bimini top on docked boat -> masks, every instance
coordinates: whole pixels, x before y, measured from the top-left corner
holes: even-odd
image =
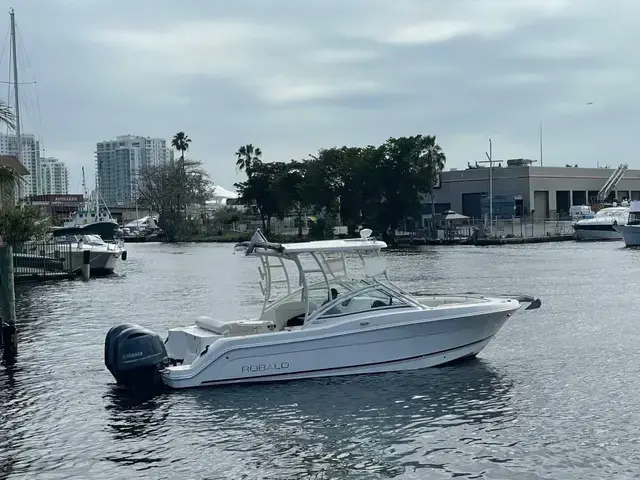
[[[527,300],[537,309],[541,303],[531,297],[486,297],[476,294],[445,295],[411,294],[389,280],[385,259],[380,254],[386,243],[370,238],[371,230],[361,231],[361,238],[284,244],[269,242],[258,229],[250,241],[241,245],[247,256],[259,258],[260,286],[265,297],[260,314],[254,319],[221,319],[200,316],[192,326],[171,329],[165,342],[156,334],[139,326],[126,324],[112,328],[105,339],[105,364],[119,383],[130,386],[158,383],[177,388],[262,381],[287,380],[327,376],[382,372],[430,367],[477,355],[488,343],[512,314]],[[358,274],[350,267],[359,259],[361,264]],[[275,289],[283,293],[272,301]]]

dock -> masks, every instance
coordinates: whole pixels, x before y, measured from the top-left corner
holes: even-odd
[[[477,238],[465,243],[469,245],[481,246],[502,245],[529,244],[538,243],[561,242],[574,240],[574,236],[569,234],[564,234],[560,235],[552,235],[529,237],[515,237],[493,238]]]

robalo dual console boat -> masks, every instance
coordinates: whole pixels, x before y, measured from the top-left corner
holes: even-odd
[[[192,326],[170,329],[165,342],[156,334],[137,325],[125,324],[111,328],[105,339],[105,364],[119,384],[130,386],[157,384],[180,388],[396,371],[436,366],[477,355],[524,302],[530,302],[528,309],[538,308],[541,302],[530,297],[490,298],[477,294],[443,295],[411,294],[389,280],[385,259],[379,254],[387,243],[370,238],[371,230],[364,229],[359,238],[282,244],[268,242],[260,230],[256,231],[251,240],[241,245],[247,255],[260,258],[264,301],[260,316],[255,319],[224,321],[207,317],[198,318]],[[284,284],[283,297],[271,301],[272,286],[278,282]],[[361,274],[356,275],[346,268],[352,258],[361,262]],[[296,269],[299,285],[293,289],[292,282]]]

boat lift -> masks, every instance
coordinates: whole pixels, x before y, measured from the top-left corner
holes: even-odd
[[[627,170],[628,166],[627,164],[620,164],[605,183],[598,193],[597,198],[597,203],[602,203],[606,201],[609,195],[613,190],[622,178]]]

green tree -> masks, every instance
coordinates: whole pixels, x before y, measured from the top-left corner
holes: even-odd
[[[236,171],[244,171],[248,178],[252,175],[254,165],[262,163],[262,152],[260,148],[254,147],[251,143],[240,147],[235,154],[237,158],[236,163]]]
[[[6,244],[13,245],[18,245],[30,240],[42,237],[46,234],[50,227],[50,221],[39,208],[27,205],[12,205],[4,205],[0,210],[0,236]]]
[[[271,226],[271,222],[273,218],[283,218],[286,212],[288,198],[283,195],[282,186],[282,179],[288,169],[287,163],[281,162],[274,162],[270,163],[254,162],[251,167],[252,169],[251,174],[245,182],[236,183],[235,186],[238,190],[240,202],[246,206],[248,210],[257,213],[260,217],[264,232],[270,232]]]
[[[307,163],[293,160],[283,166],[277,173],[275,177],[274,189],[274,195],[277,197],[280,204],[280,212],[281,218],[290,213],[295,214],[296,224],[298,228],[298,237],[302,236],[302,229],[304,225],[304,218],[307,214],[309,198],[305,188],[305,183]]]
[[[180,158],[183,163],[184,161],[184,156],[186,152],[189,148],[191,140],[183,131],[179,131],[181,132],[176,133],[173,138],[171,144],[175,149],[179,151],[181,155]]]
[[[212,198],[213,190],[213,184],[201,162],[187,159],[176,164],[172,163],[145,166],[140,170],[138,178],[138,197],[143,205],[157,212],[159,216],[159,226],[163,230],[168,241],[181,241],[188,238],[192,226],[188,220],[188,209],[194,206],[203,207],[206,201]]]
[[[221,206],[215,210],[214,215],[214,221],[218,224],[228,226],[240,221],[243,217],[243,213],[238,209],[232,206],[227,205]]]
[[[433,195],[435,180],[444,167],[446,158],[435,136],[416,135],[409,137],[390,138],[381,146],[352,147],[348,146],[320,149],[317,155],[303,161],[264,163],[254,154],[256,150],[242,147],[235,153],[238,158],[236,166],[247,173],[247,181],[236,184],[242,203],[260,215],[264,231],[269,231],[272,217],[282,218],[289,214],[295,214],[298,221],[299,235],[302,228],[302,218],[311,211],[323,220],[314,223],[314,233],[325,232],[339,219],[353,232],[358,226],[365,224],[383,235],[393,235],[395,231],[421,210],[421,196],[427,194]]]

